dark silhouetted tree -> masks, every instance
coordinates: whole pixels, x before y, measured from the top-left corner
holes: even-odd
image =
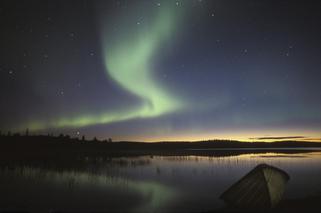
[[[112,142],[112,138],[109,138],[108,141],[109,142],[111,143]]]

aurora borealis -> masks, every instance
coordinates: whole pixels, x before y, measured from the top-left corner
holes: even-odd
[[[153,20],[141,27],[136,28],[133,33],[133,31],[128,32],[127,27],[123,26],[125,30],[123,38],[119,39],[116,44],[108,46],[108,41],[103,42],[103,51],[106,69],[108,75],[125,89],[140,98],[143,102],[142,106],[132,112],[129,112],[128,118],[143,117],[149,117],[158,116],[179,109],[181,105],[179,98],[172,95],[159,84],[153,75],[152,68],[153,56],[157,55],[157,50],[161,48],[162,43],[167,42],[170,37],[171,32],[175,30],[176,21],[175,12],[171,7],[163,7],[158,10]],[[103,33],[102,39],[108,38],[108,33]],[[138,21],[137,25],[141,25]]]
[[[122,111],[109,112],[98,114],[78,115],[72,118],[59,118],[52,121],[36,122],[29,124],[31,130],[39,130],[51,128],[64,128],[69,127],[74,128],[100,124],[104,124],[138,118],[154,117],[177,110],[183,106],[179,101],[178,97],[174,97],[168,92],[153,78],[152,67],[151,63],[157,51],[170,35],[171,31],[173,31],[176,20],[174,12],[170,7],[163,6],[152,20],[148,28],[142,30],[143,27],[131,31],[125,30],[124,34],[130,35],[129,38],[122,38],[113,45],[108,46],[108,33],[101,33],[102,40],[103,58],[105,65],[107,76],[111,78],[115,81],[123,88],[135,95],[141,100],[142,104],[136,108],[130,107]],[[131,17],[128,17],[126,21],[128,22]],[[104,25],[101,30],[104,32]],[[116,33],[116,38],[120,35]]]
[[[31,132],[94,136],[101,138],[111,137],[117,140],[140,140],[145,141],[168,140],[197,140],[217,138],[248,140],[263,137],[291,137],[296,136],[318,140],[321,138],[321,99],[320,92],[321,66],[319,62],[321,51],[320,15],[314,3],[299,5],[289,2],[265,1],[255,2],[191,0],[177,1],[130,1],[124,0],[67,2],[63,1],[47,2],[33,0],[29,2],[2,1],[0,8],[2,31],[0,62],[1,114],[0,131],[24,131],[27,127]]]

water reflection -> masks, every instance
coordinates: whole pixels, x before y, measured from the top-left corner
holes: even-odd
[[[223,207],[224,203],[218,199],[219,195],[232,184],[258,164],[265,163],[278,167],[288,172],[291,178],[285,193],[285,198],[302,197],[315,194],[321,194],[321,178],[321,152],[287,154],[283,153],[268,152],[263,154],[245,154],[234,156],[217,157],[213,156],[153,156],[110,158],[90,158],[84,159],[85,165],[79,168],[58,169],[35,166],[29,164],[12,166],[2,166],[0,172],[0,190],[5,196],[0,201],[0,210],[19,210],[42,211],[54,210],[75,211],[91,211],[146,212],[199,212],[212,210]]]
[[[94,209],[102,211],[129,211],[138,212],[156,209],[160,209],[174,194],[173,190],[168,187],[156,182],[132,180],[118,176],[101,175],[84,172],[76,172],[68,171],[60,172],[34,168],[27,167],[12,169],[3,169],[1,172],[2,193],[13,196],[5,198],[6,202],[15,204],[7,207],[15,210],[19,209],[42,210],[48,210],[47,207],[53,210],[85,210],[89,211]],[[0,207],[4,207],[2,199]],[[20,200],[22,203],[15,203]]]

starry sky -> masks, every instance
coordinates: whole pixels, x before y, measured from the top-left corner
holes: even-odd
[[[225,1],[191,0],[153,0],[67,1],[61,0],[53,1],[33,0],[27,1],[5,0],[0,2],[0,128],[3,132],[10,131],[24,132],[27,127],[34,134],[59,133],[68,134],[74,137],[85,135],[90,138],[96,136],[101,139],[148,141],[179,140],[235,139],[248,141],[255,140],[297,139],[311,141],[321,140],[321,8],[316,1],[305,2],[264,0]]]

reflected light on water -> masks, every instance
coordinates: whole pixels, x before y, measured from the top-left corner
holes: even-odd
[[[198,212],[215,210],[224,206],[223,202],[218,199],[221,193],[256,166],[261,163],[266,163],[277,167],[286,171],[291,177],[285,192],[285,198],[303,197],[308,195],[321,193],[320,187],[321,183],[320,177],[321,173],[321,152],[298,152],[291,154],[268,151],[264,153],[235,155],[219,157],[213,156],[150,156],[114,158],[106,160],[100,159],[86,159],[86,166],[77,170],[72,168],[67,169],[42,168],[31,165],[19,165],[10,168],[6,167],[0,169],[0,184],[1,190],[6,196],[0,200],[0,210],[20,210],[41,211],[54,210],[75,211],[80,210],[136,212]]]

